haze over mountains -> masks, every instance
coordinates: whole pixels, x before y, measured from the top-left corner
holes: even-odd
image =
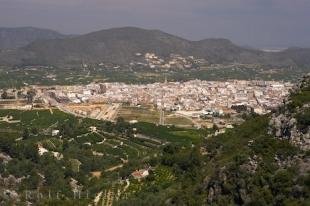
[[[142,53],[153,52],[163,58],[167,57],[172,53],[206,59],[211,63],[218,63],[222,64],[235,62],[242,63],[255,63],[272,66],[301,66],[310,65],[310,49],[300,48],[292,48],[279,52],[269,52],[237,46],[227,39],[207,39],[199,41],[191,41],[157,30],[148,30],[132,27],[125,27],[99,31],[77,36],[66,36],[53,31],[30,28],[8,29],[0,29],[0,49],[2,49],[0,56],[0,65],[55,65],[59,66],[68,65],[78,65],[84,60],[89,63],[94,63],[107,62],[121,64],[127,64],[134,59],[136,53]],[[9,48],[15,48],[12,50],[6,50]]]
[[[36,28],[32,27],[22,27],[18,28],[0,28],[0,49],[9,49],[21,47],[25,46],[28,44],[40,39],[42,40],[51,39],[62,38],[66,37],[66,35],[61,34],[55,31],[47,29]]]

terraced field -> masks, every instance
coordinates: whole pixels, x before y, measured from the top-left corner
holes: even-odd
[[[161,155],[163,146],[171,143],[175,143],[190,147],[193,142],[199,142],[202,137],[199,131],[158,126],[148,123],[140,123],[132,125],[125,122],[118,122],[114,123],[90,119],[75,117],[57,110],[22,111],[16,110],[0,110],[0,117],[9,117],[12,122],[0,121],[0,152],[13,158],[4,168],[14,177],[27,177],[23,185],[31,189],[30,183],[39,185],[39,191],[46,195],[48,191],[55,192],[59,190],[64,196],[72,198],[72,192],[75,187],[80,188],[86,202],[92,202],[97,201],[97,205],[111,205],[120,200],[128,197],[143,189],[143,182],[132,179],[131,172],[149,166],[149,160]],[[173,181],[173,174],[165,168],[153,168],[157,185]],[[29,176],[29,173],[40,174],[40,178],[35,175]],[[54,136],[51,131],[60,131]],[[77,182],[73,189],[72,183],[73,180]],[[15,185],[18,190],[22,186]]]

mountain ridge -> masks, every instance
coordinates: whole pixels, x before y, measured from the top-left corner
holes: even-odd
[[[271,66],[299,66],[310,65],[310,49],[304,48],[292,48],[279,52],[266,52],[256,49],[247,48],[236,45],[228,39],[218,38],[205,39],[197,41],[192,41],[158,30],[150,30],[133,27],[120,27],[92,32],[83,35],[71,36],[68,38],[57,38],[45,40],[36,40],[14,51],[0,53],[0,61],[3,64],[17,65],[21,64],[64,65],[76,65],[81,64],[82,60],[86,60],[89,63],[94,63],[107,62],[121,64],[128,64],[135,57],[135,53],[143,53],[152,52],[164,58],[173,53],[188,56],[194,56],[198,58],[203,58],[214,64],[224,64],[237,62],[241,63],[260,64]]]
[[[28,26],[30,27],[0,27],[0,49],[12,49],[22,47],[27,45],[28,44],[40,39],[46,39],[44,40],[51,39],[64,38],[68,36],[63,34],[62,34],[56,31],[48,29],[34,27]]]

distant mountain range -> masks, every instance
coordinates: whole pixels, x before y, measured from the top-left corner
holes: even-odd
[[[91,63],[107,62],[121,64],[126,64],[133,60],[136,53],[141,53],[154,52],[159,56],[164,58],[173,53],[188,56],[193,56],[206,59],[211,63],[257,63],[272,66],[299,66],[310,65],[310,49],[302,48],[292,48],[279,52],[265,52],[260,50],[241,47],[234,44],[230,41],[226,39],[207,39],[199,41],[191,41],[157,30],[148,30],[131,27],[124,27],[98,31],[83,35],[71,36],[63,35],[53,31],[32,28],[0,29],[0,61],[0,65],[32,65],[36,64],[45,65],[77,65],[84,61]]]
[[[67,36],[51,30],[31,27],[9,28],[1,28],[0,26],[0,49],[9,49],[21,47],[25,46],[37,40],[42,40],[53,39],[64,38]]]

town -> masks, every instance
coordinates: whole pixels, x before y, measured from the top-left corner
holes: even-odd
[[[149,107],[159,112],[158,124],[165,124],[165,114],[172,114],[191,119],[206,119],[209,117],[221,117],[238,113],[243,110],[254,112],[258,114],[265,114],[280,105],[288,94],[294,84],[271,81],[256,81],[234,80],[224,82],[216,81],[207,81],[195,80],[184,82],[166,82],[150,84],[127,84],[118,82],[110,83],[92,83],[87,85],[67,86],[29,86],[19,90],[11,89],[2,91],[1,107],[5,109],[24,109],[57,108],[64,112],[72,114],[76,116],[92,118],[93,119],[113,121],[118,117],[122,107],[128,106],[132,108]],[[132,118],[128,121],[138,121]]]

